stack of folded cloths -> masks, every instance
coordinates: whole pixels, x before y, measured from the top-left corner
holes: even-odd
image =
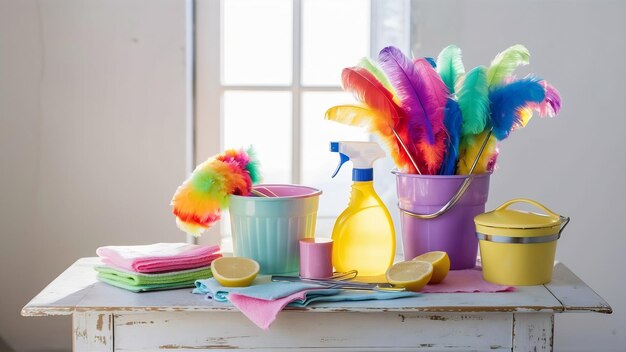
[[[150,245],[126,246],[107,246],[98,248],[97,253],[104,265],[98,266],[94,269],[98,272],[98,280],[114,286],[135,292],[163,290],[189,287],[193,287],[196,280],[212,278],[210,263],[221,256],[219,246],[205,246],[182,243],[158,243]]]

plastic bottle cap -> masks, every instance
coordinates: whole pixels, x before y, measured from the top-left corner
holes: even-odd
[[[364,169],[360,169],[354,168],[352,174],[352,180],[355,181],[372,181],[373,179],[373,168]]]

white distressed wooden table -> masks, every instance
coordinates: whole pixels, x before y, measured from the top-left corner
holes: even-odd
[[[476,293],[424,294],[419,297],[384,301],[344,302],[317,304],[304,309],[291,309],[281,312],[269,331],[260,330],[230,304],[209,301],[187,289],[136,294],[97,282],[93,266],[99,262],[97,258],[82,258],[72,265],[22,309],[23,316],[73,315],[73,346],[75,351],[146,351],[165,350],[186,351],[235,349],[261,351],[309,349],[325,351],[551,351],[553,347],[554,313],[587,312],[612,313],[611,307],[563,264],[556,264],[552,283],[540,286],[520,287],[514,293]]]

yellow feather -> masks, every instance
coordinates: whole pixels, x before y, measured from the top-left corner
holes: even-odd
[[[457,166],[457,174],[465,175],[469,174],[469,171],[489,131],[487,130],[477,135],[473,135],[465,137],[461,144],[462,144],[459,155],[459,160]],[[473,174],[478,174],[488,172],[489,163],[493,157],[498,152],[497,143],[497,139],[491,134],[483,152],[480,157],[475,169],[474,169]]]
[[[525,127],[532,117],[533,113],[532,109],[525,107],[518,110],[519,123],[519,127]]]
[[[368,131],[378,133],[382,136],[386,137],[394,135],[391,128],[386,120],[375,111],[366,107],[353,105],[338,105],[327,110],[325,118],[329,120],[352,126],[366,127]]]

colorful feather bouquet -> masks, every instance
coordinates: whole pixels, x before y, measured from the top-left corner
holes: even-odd
[[[478,157],[474,173],[493,172],[498,154],[498,142],[508,137],[511,132],[526,125],[536,110],[541,117],[556,115],[560,111],[561,101],[558,91],[544,80],[533,76],[518,79],[512,74],[518,66],[528,64],[530,55],[523,45],[515,45],[498,54],[488,67],[479,66],[466,73],[462,60],[461,51],[457,46],[451,45],[442,50],[436,61],[430,58],[410,59],[395,47],[384,48],[376,61],[364,57],[356,67],[345,68],[342,73],[342,83],[344,90],[352,92],[361,104],[335,106],[326,111],[326,119],[349,125],[366,127],[371,132],[380,136],[387,146],[396,166],[403,172],[436,175],[468,174],[474,162]]]
[[[220,211],[228,207],[230,195],[249,195],[252,185],[260,181],[259,164],[253,151],[250,147],[247,151],[231,149],[210,158],[202,164],[198,165],[191,175],[176,191],[171,202],[178,227],[189,234],[198,236],[220,219]]]

